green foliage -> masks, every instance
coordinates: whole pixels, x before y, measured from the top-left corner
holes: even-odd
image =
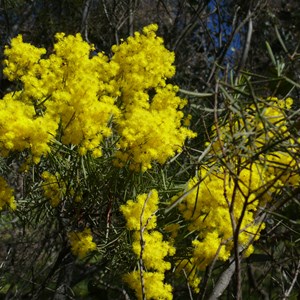
[[[25,32],[24,39],[47,49],[37,48],[24,42],[19,35],[5,50],[4,74],[11,82],[7,87],[0,85],[4,97],[0,101],[0,171],[3,178],[0,223],[0,297],[8,299],[47,299],[60,297],[74,299],[198,299],[233,298],[256,299],[262,297],[292,299],[298,297],[300,261],[299,250],[299,126],[297,69],[298,57],[291,26],[281,27],[286,18],[275,18],[270,7],[264,14],[265,0],[228,7],[224,1],[213,1],[213,10],[203,1],[160,1],[156,3],[129,1],[62,1],[42,2],[5,1],[7,16],[13,17],[24,8],[34,8],[35,15],[24,9],[25,24],[20,18],[14,30]],[[177,81],[182,89],[168,83],[174,72],[174,54],[165,48],[161,39],[155,35],[156,25],[147,26],[142,33],[134,33],[134,28],[148,22],[155,9],[167,45],[176,53],[177,74],[171,81]],[[239,36],[244,46],[227,56],[235,36]],[[54,44],[52,38],[56,31],[70,33],[81,31],[84,40],[95,42],[95,47],[83,41],[81,36],[57,34]],[[260,36],[251,30],[262,20],[267,24]],[[5,182],[14,190],[14,198],[9,197],[10,191]],[[213,18],[215,27],[210,31],[208,25]],[[108,56],[98,51],[106,50]],[[61,18],[57,11],[67,17]]]

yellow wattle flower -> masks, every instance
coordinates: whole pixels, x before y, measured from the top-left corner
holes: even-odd
[[[85,228],[82,232],[77,231],[71,232],[68,235],[69,240],[71,247],[71,252],[80,259],[82,259],[86,257],[89,253],[95,250],[96,250],[97,245],[93,242],[93,237],[89,228]]]
[[[10,210],[15,210],[16,208],[16,202],[13,193],[13,189],[9,187],[9,186],[3,177],[0,176],[0,212],[5,209],[8,208],[12,209]]]

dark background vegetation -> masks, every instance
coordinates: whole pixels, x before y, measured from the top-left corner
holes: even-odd
[[[300,8],[299,1],[293,0],[212,1],[180,0],[88,0],[30,1],[0,0],[0,58],[3,59],[3,49],[17,33],[23,34],[25,41],[51,50],[55,32],[64,32],[68,34],[81,33],[85,40],[95,44],[96,50],[111,55],[110,48],[144,26],[154,22],[159,25],[159,35],[163,37],[167,48],[175,52],[177,73],[172,82],[180,86],[182,95],[190,100],[189,112],[193,115],[193,129],[200,133],[192,147],[199,147],[207,135],[204,128],[209,128],[213,119],[208,109],[213,109],[217,97],[220,108],[225,100],[216,93],[216,87],[221,82],[231,90],[232,80],[242,74],[251,78],[251,86],[253,95],[265,97],[271,95],[279,97],[292,96],[295,102],[295,109],[299,108]],[[299,196],[296,191],[280,204],[275,212],[267,218],[267,226],[255,246],[257,250],[253,255],[243,262],[243,299],[300,299],[300,211]],[[34,259],[26,250],[26,244],[21,244],[14,251],[24,251],[23,261],[18,261],[27,267]],[[1,95],[14,88],[0,73],[0,89]],[[222,299],[234,299],[234,278],[224,294]],[[93,287],[92,281],[89,286],[90,294],[103,292],[102,300],[108,298],[106,290]],[[13,298],[12,294],[1,294],[0,298],[7,299]],[[5,236],[0,236],[0,249],[4,244]],[[14,266],[13,272],[19,272],[23,266]],[[196,299],[206,299],[203,294]],[[37,243],[36,248],[45,246]],[[184,91],[195,92],[189,94]]]

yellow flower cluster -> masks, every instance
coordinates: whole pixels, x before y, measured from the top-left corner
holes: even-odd
[[[144,171],[151,168],[151,162],[154,160],[162,164],[169,158],[174,156],[176,152],[180,152],[186,138],[191,138],[197,135],[190,130],[180,124],[185,116],[178,108],[182,108],[187,102],[176,96],[176,92],[177,88],[171,85],[168,85],[163,88],[156,88],[157,93],[153,98],[149,108],[141,107],[134,105],[130,108],[127,108],[125,112],[118,121],[118,128],[121,138],[118,144],[120,150],[116,154],[116,158],[118,159],[121,166],[130,160],[130,168],[137,171]],[[141,104],[142,105],[144,101],[140,100]]]
[[[203,168],[200,173],[200,178],[196,177],[190,180],[186,189],[190,190],[201,181],[198,187],[191,192],[180,205],[179,209],[185,219],[190,221],[189,230],[198,232],[198,240],[193,241],[194,251],[193,255],[195,263],[199,270],[204,270],[214,259],[217,254],[219,260],[227,260],[230,256],[233,245],[233,226],[231,218],[233,216],[236,223],[242,216],[241,232],[239,235],[239,242],[247,247],[250,240],[259,238],[259,232],[262,228],[261,224],[254,224],[254,215],[259,203],[255,193],[264,185],[264,181],[261,177],[259,166],[253,165],[251,169],[244,169],[240,174],[236,181],[221,168],[215,171],[210,171]],[[243,212],[245,204],[248,208]]]
[[[66,186],[64,182],[61,178],[59,173],[55,173],[55,175],[52,174],[45,170],[42,174],[43,181],[44,181],[42,186],[44,193],[45,197],[49,199],[51,204],[51,206],[55,207],[58,206],[63,199],[66,193]]]
[[[253,151],[253,147],[257,150],[275,140],[273,138],[278,138],[282,140],[282,142],[289,137],[285,110],[290,109],[293,101],[290,97],[284,100],[273,97],[266,100],[262,100],[255,104],[250,105],[243,113],[243,118],[241,115],[235,116],[235,119],[227,123],[217,131],[215,126],[212,127],[212,131],[215,132],[215,139],[212,144],[215,153],[219,153],[222,146],[228,153],[231,151],[236,154],[235,148],[237,143],[245,146],[243,150],[249,154],[249,150]]]
[[[11,47],[5,46],[5,55],[9,58],[3,61],[6,66],[4,73],[10,81],[14,80],[19,79],[27,73],[34,69],[38,63],[42,55],[46,54],[46,50],[42,48],[38,48],[28,43],[23,43],[22,35],[19,35],[11,40]]]
[[[69,240],[71,247],[71,252],[80,259],[83,259],[87,254],[96,249],[96,245],[93,241],[93,237],[92,236],[91,231],[89,228],[85,228],[82,232],[70,232],[68,235]]]
[[[197,268],[195,267],[195,263],[193,258],[189,259],[184,259],[178,262],[176,268],[177,275],[184,272],[184,277],[188,279],[188,283],[195,293],[199,293],[200,289],[199,290],[199,285],[201,281],[201,277],[198,276],[196,270],[197,272]]]
[[[169,300],[173,299],[172,294],[172,287],[168,284],[164,284],[164,274],[156,272],[143,272],[144,287],[146,296],[146,299],[151,299],[155,300],[158,299],[165,300]],[[124,276],[124,280],[131,288],[131,289],[135,290],[136,294],[138,300],[142,300],[143,298],[141,282],[140,273],[139,271],[134,271]]]
[[[283,99],[279,99],[275,97],[271,97],[266,100],[251,105],[245,110],[243,119],[239,118],[234,122],[225,124],[215,135],[211,145],[215,155],[228,155],[235,164],[238,158],[240,163],[244,163],[248,160],[252,160],[252,156],[258,152],[262,152],[255,163],[260,164],[263,168],[259,173],[264,175],[272,185],[271,191],[274,192],[274,189],[282,187],[285,184],[297,184],[299,177],[297,173],[299,166],[293,155],[297,150],[294,145],[298,142],[294,140],[289,131],[287,117],[285,112],[291,108],[293,101],[291,98]],[[280,144],[281,148],[275,149],[276,144]],[[214,125],[212,129],[216,132]]]
[[[6,157],[10,151],[22,151],[26,149],[30,149],[33,156],[33,160],[37,163],[42,155],[48,153],[50,150],[48,143],[50,142],[51,136],[55,135],[58,125],[54,123],[51,117],[47,116],[43,117],[39,115],[24,91],[19,91],[6,94],[0,104],[1,127],[0,154]],[[45,54],[47,50],[37,48],[27,43],[23,43],[22,36],[20,35],[11,40],[11,47],[6,46],[4,52],[7,58],[4,62],[5,67],[3,72],[9,80],[21,80],[30,76],[34,79],[36,75],[36,71],[41,55]]]
[[[151,190],[149,194],[142,194],[138,195],[136,200],[128,200],[125,205],[120,205],[120,210],[123,214],[126,220],[126,227],[130,230],[139,230],[144,227],[149,230],[156,228],[156,222],[157,218],[155,214],[158,209],[158,205],[159,201],[158,192],[155,190]]]
[[[119,93],[114,78],[118,70],[118,65],[113,62],[109,62],[107,57],[101,53],[90,58],[90,53],[94,48],[82,40],[81,35],[71,36],[65,36],[62,32],[56,35],[57,41],[54,46],[54,52],[46,58],[39,57],[46,51],[23,42],[21,35],[14,39],[10,48],[6,47],[5,52],[6,56],[4,74],[11,80],[20,80],[23,85],[22,92],[7,94],[7,105],[12,106],[15,100],[23,102],[23,106],[17,103],[25,116],[18,119],[32,125],[29,131],[26,126],[21,132],[25,132],[29,137],[24,134],[25,138],[29,139],[26,146],[31,149],[37,161],[39,156],[50,151],[47,145],[56,135],[56,131],[59,127],[62,143],[67,144],[79,145],[81,154],[91,151],[95,157],[101,156],[101,149],[100,144],[104,137],[111,135],[111,130],[108,125],[113,114],[117,115],[119,111],[114,104],[115,98]],[[41,131],[40,142],[32,137],[33,132],[39,135]],[[40,151],[33,149],[38,142],[42,145]],[[21,146],[17,148],[12,147],[6,150],[22,150]],[[8,134],[16,133],[7,129]],[[7,123],[7,118],[2,120]],[[32,122],[36,118],[36,122]]]
[[[233,247],[233,239],[237,224],[241,222],[238,228],[239,232],[238,243],[244,250],[244,255],[250,255],[253,251],[252,242],[259,238],[260,231],[264,228],[264,224],[255,220],[257,210],[271,200],[274,193],[286,184],[299,185],[300,180],[299,173],[299,166],[293,155],[296,150],[292,147],[295,143],[288,130],[288,122],[284,110],[290,108],[292,104],[292,99],[280,100],[276,98],[270,98],[256,106],[252,105],[244,113],[244,118],[224,125],[217,130],[213,128],[216,133],[211,143],[212,155],[215,161],[210,168],[203,166],[195,177],[189,180],[185,189],[189,192],[179,206],[179,210],[184,218],[189,222],[189,230],[197,233],[197,237],[193,242],[192,264],[199,270],[204,270],[214,259],[227,260],[231,254]],[[276,141],[280,141],[281,149],[274,148]],[[263,151],[265,146],[269,146],[268,151]],[[261,151],[260,155],[256,157],[257,151]],[[219,158],[223,163],[219,165]]]
[[[9,187],[7,183],[3,177],[0,177],[0,211],[1,211],[7,207],[8,207],[13,210],[17,209],[16,208],[16,204],[15,199],[13,195],[13,189]]]
[[[57,172],[54,174],[49,173],[51,172],[45,171],[44,171],[41,176],[43,180],[42,188],[44,192],[45,197],[49,200],[52,207],[57,207],[64,199],[66,195],[71,196],[74,201],[79,203],[82,199],[82,194],[80,193],[75,194],[73,187],[68,185],[68,189],[67,190],[67,185],[63,179],[62,179],[60,174]]]
[[[257,146],[264,146],[275,137],[282,139],[287,138],[289,134],[285,112],[285,110],[289,110],[293,104],[293,100],[291,98],[283,99],[279,99],[275,97],[271,97],[266,100],[256,105],[251,105],[247,112],[247,123],[252,127],[252,132],[256,133],[255,137]]]
[[[126,42],[112,48],[114,55],[111,60],[120,66],[118,77],[118,83],[122,92],[122,102],[121,106],[122,114],[118,120],[118,132],[121,137],[117,145],[120,149],[116,154],[116,158],[115,163],[119,166],[123,166],[130,161],[130,169],[137,171],[145,171],[151,168],[151,162],[154,160],[162,164],[169,158],[175,155],[176,152],[180,152],[183,144],[186,138],[191,138],[197,135],[182,125],[184,122],[184,116],[181,110],[186,104],[186,101],[176,96],[178,88],[166,83],[166,79],[172,77],[175,73],[175,69],[173,65],[174,59],[174,53],[168,51],[163,45],[163,40],[156,36],[157,25],[153,24],[144,28],[142,34],[136,32],[134,37],[129,37]]]
[[[116,45],[111,48],[114,53],[112,61],[117,63],[120,67],[118,78],[118,83],[122,90],[122,101],[125,106],[149,107],[147,90],[158,87],[162,87],[166,85],[166,79],[172,77],[175,73],[175,67],[172,65],[175,58],[174,53],[169,51],[164,47],[162,38],[156,36],[156,32],[159,27],[155,24],[151,24],[143,29],[143,33],[135,32],[134,36],[129,38],[124,42],[118,46]]]
[[[23,102],[22,97],[22,92],[8,93],[0,102],[0,155],[5,157],[12,151],[22,151],[30,148],[35,162],[39,162],[40,156],[49,152],[50,148],[48,144],[55,133],[58,126],[58,124],[53,123],[52,118],[48,116],[41,117],[36,115],[34,107]]]
[[[170,262],[163,261],[167,255],[172,256],[175,254],[175,248],[171,246],[167,241],[163,241],[163,236],[160,232],[156,231],[149,232],[145,231],[142,236],[144,242],[143,255],[143,261],[145,266],[149,269],[155,270],[158,272],[163,273],[171,268]],[[139,258],[141,251],[141,235],[139,231],[136,231],[133,236],[134,241],[132,245],[133,251]]]
[[[298,173],[299,169],[299,165],[297,161],[294,156],[296,149],[291,149],[291,152],[282,152],[280,151],[272,152],[266,155],[265,156],[266,163],[268,167],[266,171],[266,176],[269,176],[269,178],[276,178],[276,182],[274,185],[273,190],[280,190],[281,187],[287,184],[294,186],[298,186],[300,178]]]
[[[143,285],[145,292],[146,299],[172,299],[172,287],[168,284],[164,284],[164,271],[171,269],[171,264],[163,259],[167,256],[173,256],[175,253],[175,248],[168,242],[163,240],[163,235],[158,231],[152,229],[156,229],[156,218],[155,213],[157,212],[159,200],[157,190],[153,190],[148,194],[137,195],[137,201],[128,200],[126,204],[121,206],[120,209],[126,219],[127,225],[126,225],[129,230],[136,230],[133,234],[133,242],[132,247],[134,252],[138,258],[142,257],[144,270],[130,272],[124,276],[124,280],[135,292],[138,299],[143,299],[142,295],[141,272],[143,277]]]
[[[55,35],[56,42],[51,53],[24,42],[21,35],[13,39],[10,47],[6,46],[5,50],[4,73],[8,79],[19,81],[22,90],[6,94],[0,105],[0,137],[0,155],[7,155],[11,151],[31,150],[34,162],[38,163],[41,157],[49,152],[52,139],[57,138],[65,145],[76,145],[81,156],[90,151],[94,157],[100,157],[102,153],[101,144],[105,138],[111,136],[115,127],[119,136],[115,161],[116,165],[121,166],[128,164],[132,170],[144,171],[150,168],[153,161],[157,161],[162,164],[180,150],[186,138],[194,137],[195,133],[182,125],[186,123],[182,110],[187,101],[176,96],[178,88],[166,84],[166,80],[175,74],[174,54],[165,48],[162,39],[156,36],[157,25],[152,24],[144,28],[142,34],[137,32],[120,45],[111,47],[114,54],[111,60],[101,52],[90,57],[95,48],[84,41],[79,34],[66,36],[63,32]]]

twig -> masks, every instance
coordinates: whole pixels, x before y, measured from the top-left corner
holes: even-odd
[[[254,17],[254,13],[250,13],[236,28],[234,28],[231,34],[228,39],[227,43],[220,49],[220,53],[216,59],[216,61],[212,68],[209,76],[207,82],[210,83],[213,78],[214,73],[215,74],[217,66],[222,62],[235,36],[252,17]]]
[[[226,271],[223,272],[221,276],[217,282],[215,287],[210,297],[209,296],[209,300],[215,300],[219,298],[223,293],[229,284],[233,275],[235,271],[236,266],[234,257],[233,256],[230,260],[230,262],[229,266]]]
[[[188,282],[188,277],[186,273],[185,269],[182,269],[182,270],[187,281],[187,285],[190,299],[193,300],[192,292],[190,286]]]
[[[291,293],[296,282],[300,271],[300,261],[299,259],[298,263],[294,277],[292,282],[289,288],[285,293],[283,300],[285,300],[289,298],[290,293]]]
[[[180,92],[187,95],[198,97],[200,98],[204,98],[209,97],[215,95],[212,93],[206,93],[194,92],[182,89],[179,89],[179,93]]]
[[[228,286],[231,280],[231,279],[235,272],[236,268],[236,255],[234,255],[230,258],[229,263],[230,263],[228,268],[222,273],[213,290],[209,298],[207,299],[211,300],[215,300],[219,298],[224,292]],[[245,245],[239,245],[238,250],[239,256],[241,255],[244,250],[245,249],[246,249],[253,243],[254,237],[247,243],[249,244]],[[265,213],[264,213],[258,217],[254,222],[260,225],[265,217]]]
[[[248,29],[247,36],[244,47],[243,51],[243,55],[238,68],[237,75],[237,77],[241,69],[243,69],[244,66],[246,62],[248,55],[250,47],[250,45],[252,37],[253,29],[253,24],[251,16],[250,19],[249,17]],[[251,15],[251,11],[249,9],[248,14],[250,17]]]
[[[88,35],[88,21],[90,10],[91,5],[93,0],[86,0],[84,6],[82,18],[81,31],[82,35],[83,34],[86,41],[89,42]]]
[[[145,290],[143,272],[144,272],[143,255],[145,244],[145,242],[143,238],[143,234],[149,221],[150,217],[147,221],[145,225],[143,225],[143,217],[146,205],[152,193],[151,191],[150,191],[143,205],[142,211],[140,217],[140,244],[141,248],[139,260],[140,270],[140,275],[142,294],[142,299],[145,300],[146,300]]]

